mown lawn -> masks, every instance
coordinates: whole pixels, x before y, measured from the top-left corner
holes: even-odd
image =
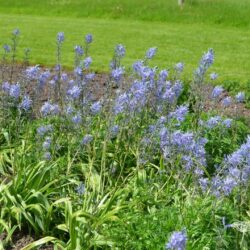
[[[177,4],[177,0],[159,0],[155,1],[147,0],[67,0],[45,0],[41,1],[37,0],[29,1],[31,0],[7,0],[9,1],[0,0],[0,13],[29,14],[42,16],[81,17],[89,17],[115,19],[130,19],[139,20],[168,22],[181,23],[196,23],[219,24],[225,26],[249,27],[250,23],[249,15],[250,11],[250,7],[249,0],[242,0],[238,1],[232,0],[186,0],[185,3],[184,8],[180,8]]]
[[[248,28],[250,23],[247,13],[250,13],[250,7],[247,0],[236,2],[231,0],[215,1],[195,0],[187,1],[183,9],[179,8],[175,0],[165,1],[161,0],[154,3],[148,0],[130,1],[122,1],[109,0],[104,1],[70,0],[58,1],[54,0],[36,1],[20,1],[12,0],[7,2],[0,0],[0,45],[10,42],[10,35],[12,30],[17,27],[21,30],[21,37],[19,45],[19,60],[21,60],[24,48],[28,47],[32,49],[31,58],[32,63],[51,65],[55,64],[55,37],[58,31],[64,31],[66,36],[63,51],[63,61],[65,66],[71,67],[74,59],[73,52],[74,45],[81,44],[85,33],[93,33],[95,41],[90,52],[94,61],[93,68],[98,71],[107,71],[111,60],[114,46],[119,43],[125,44],[127,53],[124,63],[127,69],[136,60],[144,57],[145,51],[150,47],[154,46],[158,47],[158,54],[154,60],[153,64],[169,68],[179,61],[185,62],[185,78],[190,79],[202,53],[211,47],[215,49],[215,64],[211,70],[220,73],[219,81],[234,80],[244,83],[250,79],[250,56],[249,52],[250,32]]]

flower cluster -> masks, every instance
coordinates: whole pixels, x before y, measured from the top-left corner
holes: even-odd
[[[219,127],[223,127],[230,128],[232,124],[233,120],[229,118],[224,119],[220,116],[213,116],[215,117],[210,117],[206,122],[200,121],[200,124],[206,128],[209,129],[213,129]]]
[[[182,161],[183,165],[187,171],[193,170],[196,175],[200,176],[204,173],[203,168],[207,166],[206,160],[206,156],[205,145],[208,141],[204,138],[195,138],[195,135],[191,132],[183,132],[179,130],[172,132],[165,128],[163,128],[160,132],[161,147],[165,161],[169,161],[174,158],[178,155],[182,155]]]
[[[217,167],[216,171],[216,175],[210,180],[203,178],[200,179],[200,184],[203,191],[208,190],[209,186],[212,193],[217,196],[226,195],[230,195],[234,189],[238,186],[247,184],[250,176],[250,136],[247,137],[246,143],[242,144],[240,148],[230,155],[227,156],[220,166]]]
[[[26,111],[26,112],[31,109],[32,103],[32,101],[28,95],[24,96],[20,104],[19,103],[19,108],[22,110]]]
[[[196,71],[195,72],[196,77],[200,79],[202,79],[204,76],[208,68],[213,64],[214,60],[214,53],[212,49],[209,49],[208,52],[205,53],[201,59],[200,63]],[[217,77],[214,75],[212,75],[212,78],[214,79]]]
[[[177,250],[184,250],[186,247],[187,240],[187,236],[185,230],[181,231],[177,231],[172,233],[168,243],[166,245],[166,249]]]
[[[41,108],[40,111],[43,116],[53,115],[57,115],[60,111],[59,105],[57,104],[52,104],[48,101],[44,103]]]
[[[45,136],[44,135],[53,131],[53,126],[50,124],[48,125],[41,126],[37,128],[37,134],[41,137]]]
[[[19,111],[23,111],[26,112],[30,110],[32,106],[33,101],[31,100],[30,96],[26,94],[22,95],[21,91],[21,87],[19,83],[13,84],[8,83],[10,82],[4,82],[2,85],[2,90],[5,95],[11,98],[9,103],[8,103],[11,107],[15,107],[19,109]]]
[[[216,86],[213,90],[211,96],[214,100],[215,99],[219,97],[222,93],[224,90],[222,86]]]
[[[20,96],[21,92],[20,84],[18,83],[9,85],[7,82],[5,82],[3,87],[3,91],[4,89],[6,94],[7,93],[10,97],[12,97],[17,100]]]

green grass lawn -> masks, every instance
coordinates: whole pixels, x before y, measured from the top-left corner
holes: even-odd
[[[103,18],[128,19],[184,23],[202,23],[226,25],[241,27],[249,27],[250,23],[249,15],[250,11],[250,4],[249,0],[241,0],[237,1],[233,0],[185,0],[184,8],[180,9],[177,3],[177,0],[159,0],[155,1],[149,0],[41,0],[7,0],[0,0],[0,12],[4,13],[27,14],[49,16],[88,17]]]
[[[109,63],[112,57],[113,49],[116,44],[121,43],[125,45],[127,50],[127,55],[123,62],[127,68],[137,59],[143,58],[145,51],[150,47],[154,46],[158,47],[158,53],[152,63],[158,65],[162,68],[168,68],[180,61],[184,62],[186,68],[184,76],[189,79],[198,63],[202,53],[211,47],[215,50],[216,60],[212,70],[220,74],[220,81],[229,80],[236,80],[244,83],[250,79],[250,57],[249,48],[250,40],[249,19],[246,14],[250,7],[247,0],[243,0],[239,3],[231,0],[223,1],[187,1],[182,11],[178,8],[176,0],[165,1],[161,0],[154,4],[147,0],[134,1],[130,0],[82,1],[71,0],[67,1],[27,1],[5,1],[0,0],[0,45],[10,42],[10,35],[12,30],[17,27],[21,30],[21,34],[19,46],[19,58],[21,58],[23,49],[27,47],[32,48],[31,59],[32,63],[51,65],[55,64],[55,37],[58,31],[65,31],[66,39],[63,49],[63,62],[65,66],[72,67],[74,58],[73,49],[74,45],[83,43],[85,33],[92,33],[95,40],[91,49],[91,55],[94,61],[93,69],[99,71],[107,71]],[[115,10],[122,5],[119,15],[110,10]]]

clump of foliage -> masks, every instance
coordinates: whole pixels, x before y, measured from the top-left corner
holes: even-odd
[[[145,53],[145,58],[134,63],[131,75],[126,75],[122,62],[126,52],[125,47],[120,44],[115,47],[113,59],[110,64],[111,72],[102,95],[98,96],[98,89],[94,89],[94,74],[90,69],[92,59],[89,54],[93,37],[88,33],[83,44],[75,46],[75,65],[73,73],[64,73],[61,61],[61,49],[65,39],[64,32],[59,32],[56,39],[57,51],[57,64],[53,70],[44,69],[37,65],[23,69],[17,81],[13,81],[13,69],[15,62],[19,31],[13,31],[13,46],[5,45],[2,66],[1,103],[0,158],[0,234],[6,235],[1,244],[2,248],[12,244],[12,235],[19,231],[34,234],[37,240],[22,249],[34,249],[49,242],[57,249],[232,249],[248,249],[250,236],[249,205],[250,147],[249,127],[239,120],[237,113],[237,104],[245,102],[245,92],[240,92],[234,97],[223,97],[224,90],[222,86],[216,86],[212,91],[204,93],[207,70],[214,62],[214,53],[211,49],[203,55],[194,75],[193,83],[184,87],[180,77],[185,65],[178,63],[172,70],[153,68],[149,66],[149,62],[157,52],[157,48],[151,48]],[[236,111],[230,118],[214,109],[218,104],[227,108],[234,106]],[[204,112],[208,101],[211,107]],[[10,59],[12,63],[8,69],[7,64]],[[218,76],[212,73],[211,80]],[[28,59],[26,50],[26,63]]]

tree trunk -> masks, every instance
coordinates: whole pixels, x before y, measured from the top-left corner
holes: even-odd
[[[184,0],[178,0],[178,5],[181,6],[184,4]]]

